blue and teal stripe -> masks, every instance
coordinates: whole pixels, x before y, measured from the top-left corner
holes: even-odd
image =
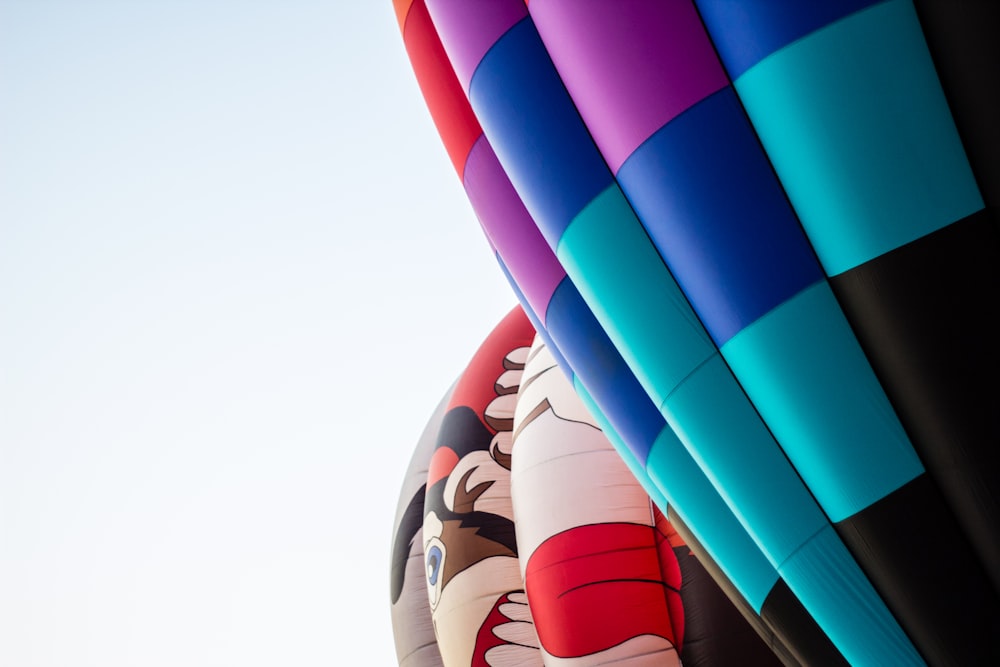
[[[548,151],[544,159],[504,159],[509,155],[532,156],[545,141],[551,151],[573,134],[564,129],[581,122],[562,90],[563,101],[542,96],[546,90],[544,80],[557,80],[546,60],[531,62],[528,53],[544,53],[530,23],[522,22],[507,32],[487,54],[476,71],[470,89],[470,100],[501,160],[536,220],[547,214],[553,215],[543,230],[550,241],[563,225],[568,229],[556,247],[558,257],[651,396],[669,414],[665,404],[669,395],[703,371],[710,393],[726,389],[733,395],[743,395],[732,376],[707,363],[718,354],[648,240],[628,255],[617,255],[606,243],[621,238],[622,219],[635,229],[634,216],[620,191],[613,183],[574,218],[567,203],[581,201],[581,187],[590,192],[610,176],[591,142],[591,156],[581,154],[579,144],[562,154]],[[813,507],[802,512],[813,521],[781,527],[744,485],[733,479],[719,485],[725,494],[739,493],[738,505],[747,527],[777,567],[793,553],[808,553],[800,540],[811,539],[828,523],[758,419],[759,441],[786,465],[773,475],[791,495],[783,500],[783,505]],[[917,655],[873,590],[864,604],[852,598],[861,588],[822,592],[849,607],[855,619],[858,607],[876,611],[871,619],[847,631],[818,600],[811,604],[824,626],[846,654],[853,652],[860,661],[883,658],[920,663]],[[732,445],[720,440],[716,442],[684,442],[687,446],[719,455]],[[698,353],[692,356],[673,348],[665,332],[678,333]],[[846,572],[861,572],[843,548],[837,555]],[[653,282],[636,282],[635,266],[655,277]],[[588,258],[621,258],[610,272],[605,262],[589,263]],[[647,306],[644,310],[616,305],[626,298]],[[643,291],[676,296],[643,300]],[[562,178],[571,178],[573,186],[565,192],[558,187]],[[590,269],[605,269],[598,278],[584,277]],[[523,192],[519,186],[525,178],[537,179]],[[533,118],[542,115],[549,119],[533,128]],[[639,345],[627,343],[631,334],[638,334]],[[522,86],[527,92],[523,98],[511,92]],[[799,593],[806,593],[812,588],[802,580]],[[489,109],[491,103],[501,98],[506,102]],[[804,570],[790,566],[792,577]],[[615,312],[622,312],[622,321],[615,322]],[[561,133],[550,131],[553,126],[564,128]],[[521,113],[526,107],[535,111],[531,114]],[[750,517],[762,523],[750,526]],[[665,325],[654,329],[658,318]],[[586,269],[572,262],[585,262]]]
[[[994,450],[1000,438],[996,409],[1000,396],[995,379],[1000,368],[1000,354],[990,331],[1000,315],[1000,241],[996,218],[1000,133],[987,109],[996,109],[995,92],[983,94],[1000,77],[1000,62],[994,58],[1000,11],[986,3],[919,3],[923,13],[937,18],[922,26],[911,2],[904,0],[868,3],[863,7],[837,2],[808,3],[837,14],[829,21],[802,21],[787,31],[750,2],[738,17],[732,14],[733,3],[698,0],[698,7],[751,120],[830,279],[835,294],[927,471],[940,489],[965,541],[971,542],[996,591],[1000,586],[1000,470]],[[936,61],[949,83],[946,99],[924,33],[937,47]],[[794,15],[803,2],[766,3],[785,16]],[[967,52],[965,40],[980,44],[979,51]],[[997,612],[985,616],[995,628]],[[986,209],[982,193],[993,203]]]

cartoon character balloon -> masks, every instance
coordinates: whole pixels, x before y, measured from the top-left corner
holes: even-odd
[[[656,508],[595,422],[545,344],[537,336],[530,350],[522,344],[535,335],[523,311],[518,307],[494,330],[433,416],[419,442],[402,489],[393,549],[393,619],[400,665],[430,665],[672,665],[781,664],[799,664],[764,627],[750,609],[732,604],[665,516]],[[413,593],[423,583],[423,606]],[[414,519],[423,505],[423,525]]]
[[[429,467],[424,508],[423,534],[427,587],[434,628],[445,665],[484,666],[542,665],[520,577],[510,491],[511,430],[515,403],[524,363],[535,330],[519,308],[506,317],[485,341],[457,383],[446,410]]]

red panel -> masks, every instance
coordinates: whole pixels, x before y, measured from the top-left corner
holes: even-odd
[[[559,657],[577,657],[600,652],[639,635],[650,634],[663,637],[677,644],[669,614],[669,597],[679,597],[678,590],[662,578],[662,571],[675,569],[669,566],[661,570],[660,556],[674,559],[672,552],[657,550],[655,530],[652,526],[626,523],[608,523],[580,527],[555,535],[537,548],[529,560],[525,577],[529,602],[540,640],[548,652]]]
[[[464,176],[464,165],[473,144],[483,132],[452,68],[423,0],[411,0],[412,4],[406,16],[403,29],[403,39],[422,94],[451,160],[460,178]],[[397,0],[396,7],[398,13],[402,0]]]

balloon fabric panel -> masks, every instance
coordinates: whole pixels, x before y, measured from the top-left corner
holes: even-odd
[[[473,76],[483,58],[501,36],[527,16],[527,9],[522,2],[479,2],[471,3],[464,0],[439,0],[427,5],[433,17],[436,35],[446,33],[452,37],[447,45],[450,66],[459,80],[464,91],[468,94]]]
[[[701,99],[689,96],[691,107],[658,130],[633,153],[618,172],[618,180],[657,247],[710,332],[747,393],[831,519],[838,522],[862,510],[922,473],[922,468],[834,300],[822,280],[822,272],[730,87]],[[600,147],[607,126],[630,124],[629,100],[645,100],[638,90],[620,89],[610,102],[591,98],[590,88],[623,89],[602,79],[627,79],[637,67],[654,73],[683,70],[690,61],[712,60],[717,71],[722,70],[713,53],[657,54],[656,45],[669,39],[668,29],[654,30],[664,5],[646,3],[574,13],[552,9],[566,4],[543,0],[532,7],[532,15],[562,77]],[[941,625],[935,619],[954,619],[954,628],[970,626],[953,605],[942,607],[934,600],[922,615],[904,608],[902,618],[927,618],[920,624],[908,623],[914,636],[933,636]],[[869,573],[880,575],[880,588],[913,589],[898,584],[895,567],[875,559],[872,548],[856,551]],[[602,54],[605,67],[594,70],[580,54],[596,42],[618,44]],[[617,40],[617,23],[601,10],[627,16],[631,25],[642,26],[629,40]],[[858,541],[876,543],[890,533],[893,540],[906,539],[898,530],[868,532]],[[662,76],[655,86],[683,97],[688,88]],[[976,591],[984,578],[974,566],[960,590]],[[932,553],[916,550],[926,558],[925,578],[938,570]],[[923,540],[922,529],[906,540],[914,546]],[[699,25],[691,27],[705,43],[709,41]],[[610,241],[603,239],[591,246],[602,251]],[[761,360],[785,359],[784,364],[761,364]],[[933,487],[919,486],[938,500]],[[609,163],[619,158],[604,151]],[[858,416],[845,421],[844,413]]]
[[[495,135],[508,137],[510,141],[498,142],[488,133],[493,148],[543,235],[552,247],[556,246],[564,231],[578,213],[614,181],[610,171],[598,152],[551,65],[536,68],[536,61],[547,62],[547,56],[530,19],[525,18],[512,28],[490,49],[477,69],[470,87],[469,99],[482,126],[491,126]],[[520,120],[526,111],[538,128],[529,134],[524,132]],[[518,79],[518,88],[512,89],[509,82],[512,77]],[[429,3],[433,16],[437,3]],[[532,76],[525,78],[520,74],[529,70]]]
[[[732,90],[727,86],[690,108],[686,113],[657,131],[630,156],[618,173],[618,180],[646,230],[717,345],[722,346],[739,331],[804,288],[822,279],[823,273]]]
[[[725,38],[715,38],[714,43],[732,78],[737,78],[745,71],[777,50],[827,25],[884,0],[813,0],[802,2],[795,0],[769,0],[765,2],[733,2],[729,0],[696,0],[698,11],[711,33]]]
[[[770,55],[733,81],[737,91],[828,275],[836,275],[982,209],[983,204],[939,85],[911,3],[906,0],[892,0],[871,7],[817,31]]]
[[[687,301],[634,217],[632,210],[616,186],[610,186],[577,215],[559,243],[557,255],[597,318],[655,404],[660,407],[672,391],[700,366],[718,352]]]
[[[825,511],[836,521],[851,515],[903,485],[922,470],[834,300],[806,298],[822,290],[822,272],[730,87],[701,98],[689,97],[692,106],[642,144],[618,172],[619,181],[654,242],[749,395],[800,472],[806,476]],[[573,13],[559,0],[543,0],[532,7],[532,15],[560,73],[600,146],[605,125],[629,123],[628,98],[644,99],[639,91],[623,90],[609,102],[588,97],[589,88],[616,88],[606,80],[642,67],[653,73],[682,70],[692,60],[703,70],[707,59],[721,72],[713,51],[657,55],[656,44],[669,39],[668,29],[654,30],[665,4],[639,3]],[[606,62],[595,83],[587,59],[578,56],[594,42],[612,41],[619,46],[602,54]],[[759,369],[749,363],[761,358],[757,353],[768,346],[783,352],[794,351],[785,365]],[[772,308],[783,315],[764,318],[785,323],[779,328],[756,325],[740,335],[740,346],[723,344]],[[635,29],[631,40],[617,40],[618,28],[610,13],[624,15]],[[656,88],[684,95],[686,87],[661,76]],[[860,467],[865,474],[856,474],[860,452],[883,463]],[[699,24],[688,27],[709,43]],[[830,475],[830,462],[843,468],[839,475]],[[675,3],[672,7],[694,11],[690,5]],[[843,414],[858,414],[858,419],[845,421]],[[829,359],[827,367],[816,364],[816,359]]]
[[[463,182],[470,201],[487,235],[508,266],[518,277],[517,283],[534,312],[544,318],[552,295],[567,274],[549,249],[499,163],[487,140],[482,136],[469,153]]]
[[[461,176],[468,151],[481,132],[478,121],[467,105],[455,104],[456,100],[464,100],[465,96],[449,66],[447,57],[439,40],[435,39],[430,24],[430,18],[423,3],[411,1],[401,8],[397,2],[397,11],[405,11],[401,19],[404,42],[420,88],[456,172]],[[441,76],[445,72],[451,76]]]
[[[989,569],[994,591],[1000,588],[1000,463],[996,456],[996,443],[1000,442],[1000,420],[995,419],[1000,401],[1000,347],[996,346],[995,324],[1000,318],[1000,231],[986,210],[831,279],[831,284],[869,358],[931,476],[941,485],[959,523]]]
[[[1000,79],[1000,59],[985,55],[995,51],[1000,19],[995,3],[922,3],[923,11],[942,19],[924,22],[938,62],[954,58],[970,66],[959,75],[952,66],[940,67],[949,83],[959,78],[951,110],[966,128],[965,149],[986,171],[972,174],[921,30],[910,2],[879,3],[821,28],[780,49],[741,73],[734,84],[832,281],[835,292],[914,445],[990,574],[995,591],[1000,587],[1000,473],[994,451],[1000,432],[994,412],[1000,393],[994,380],[1000,360],[990,329],[1000,316],[999,242],[995,212],[984,213],[976,182],[992,192],[989,163],[1000,164],[1000,134],[992,117],[984,124],[983,111],[996,105],[997,95],[980,93]],[[699,2],[706,24],[724,58],[733,35],[708,6],[725,3]],[[963,25],[974,50],[952,32],[950,48],[941,49],[938,36],[956,22]],[[745,21],[744,31],[768,33],[770,20]],[[969,107],[958,99],[979,99],[983,106]],[[985,616],[996,623],[996,611]]]
[[[628,157],[658,129],[699,101],[727,86],[729,82],[702,27],[696,10],[690,2],[624,3],[590,3],[581,11],[580,3],[566,0],[541,0],[530,7],[532,18],[560,75],[611,170],[616,173]],[[685,66],[663,69],[650,63],[675,61],[683,60]]]
[[[945,3],[932,0],[916,0],[914,4],[948,103],[974,173],[995,225],[1000,226],[1000,125],[995,120],[1000,117],[1000,97],[997,93],[997,83],[1000,79],[1000,40],[995,39],[1000,27],[1000,3],[984,0]]]
[[[840,310],[826,281],[818,282],[740,332],[722,348],[723,354],[775,436],[833,522],[844,520],[884,497],[923,472],[923,468]],[[821,381],[830,388],[821,394],[815,390]],[[914,547],[923,537],[913,536]]]
[[[548,120],[535,124],[536,116],[529,116],[532,122],[530,131],[525,127],[524,118],[518,116],[518,121],[504,120],[503,113],[496,105],[492,110],[485,109],[479,113],[479,107],[490,102],[494,102],[501,97],[505,98],[502,108],[513,114],[517,97],[506,90],[504,96],[494,91],[503,88],[497,83],[509,84],[512,78],[517,85],[514,90],[532,92],[531,99],[537,99],[537,93],[544,88],[548,80],[547,67],[536,64],[532,67],[521,60],[527,52],[533,54],[539,50],[535,47],[534,38],[528,32],[529,28],[523,22],[503,35],[499,43],[490,50],[477,70],[470,88],[471,101],[486,129],[487,134],[492,139],[495,134],[511,140],[516,145],[525,141],[534,142],[538,136],[551,136],[550,127],[553,117],[563,117],[550,113],[556,103],[565,105],[557,100],[558,95],[548,100],[543,107],[544,113],[537,115],[548,116]],[[544,207],[533,206],[530,202],[533,192],[526,194],[521,187],[523,180],[530,174],[520,170],[519,166],[512,171],[507,170],[519,191],[525,198],[529,209],[537,219],[540,213],[544,214]],[[909,653],[910,657],[896,656],[907,661],[915,658],[911,648],[907,648],[908,642],[900,637],[890,642],[867,642],[885,646],[894,645],[905,655]],[[566,196],[564,192],[555,190],[564,197],[560,200],[563,205],[576,199],[580,191],[574,188],[575,194]],[[563,147],[559,140],[565,139],[567,123],[560,119],[560,125],[564,130],[564,136],[556,138],[559,147]],[[858,635],[844,636],[840,640],[850,643],[858,641]],[[498,148],[498,154],[503,165],[507,167],[505,153]],[[772,555],[776,556],[782,552],[782,548],[770,545]],[[877,609],[880,605],[874,597],[873,603],[865,608]],[[565,150],[558,158],[565,158],[574,152]],[[563,260],[569,274],[576,275],[569,265]],[[560,183],[549,177],[549,185],[556,186]],[[639,372],[643,364],[634,364],[633,370]],[[573,163],[575,169],[582,163],[576,159]],[[515,149],[508,147],[506,153],[516,153]],[[845,561],[844,566],[850,568],[853,564]],[[549,197],[559,196],[553,192],[548,192]],[[876,611],[877,615],[884,616],[884,611]],[[575,221],[570,229],[578,225],[580,221]],[[607,326],[607,322],[599,316],[600,321]],[[567,167],[560,161],[558,168]],[[890,623],[883,623],[882,627],[890,627]],[[877,622],[867,627],[878,627]],[[552,211],[557,217],[561,212]],[[579,285],[585,294],[585,286]],[[594,150],[592,146],[589,151],[593,154]],[[533,186],[529,185],[527,189],[532,190]]]
[[[863,415],[869,415],[867,424],[872,426],[866,431],[863,427],[867,423],[863,419],[852,424],[853,430],[846,434],[852,437],[845,442],[856,442],[859,449],[865,449],[873,445],[878,445],[883,442],[882,434],[887,430],[882,426],[883,421],[890,429],[895,431],[896,435],[885,441],[885,445],[878,450],[885,456],[890,458],[902,456],[904,460],[908,459],[910,463],[897,469],[891,469],[896,478],[890,477],[872,484],[873,478],[878,478],[880,474],[879,468],[873,465],[862,468],[869,476],[854,479],[855,487],[865,489],[864,493],[859,494],[849,487],[845,488],[843,494],[838,491],[837,497],[824,504],[824,508],[828,511],[837,519],[861,509],[896,489],[902,484],[911,479],[912,475],[920,472],[920,467],[905,441],[906,439],[891,411],[878,406],[886,406],[884,398],[879,398],[881,392],[874,380],[866,362],[862,358],[855,343],[851,342],[847,345],[853,349],[845,349],[842,343],[833,349],[843,349],[843,365],[848,368],[853,368],[857,381],[841,384],[835,380],[844,373],[835,368],[833,373],[828,373],[824,376],[829,379],[826,384],[833,392],[833,401],[828,401],[822,393],[818,394],[814,391],[806,393],[799,392],[794,395],[805,410],[801,411],[787,407],[776,411],[772,409],[768,411],[772,418],[778,419],[780,423],[774,423],[774,429],[780,429],[784,433],[794,432],[797,422],[801,421],[800,414],[814,414],[819,417],[818,424],[826,420],[826,424],[835,427],[844,422],[834,409],[837,405],[844,404],[845,399],[852,399],[844,391],[847,387],[856,386],[869,386],[869,392],[876,400],[870,404],[872,409],[866,409],[869,405],[863,401],[860,403],[854,402],[855,407],[861,407]],[[806,444],[805,457],[799,456],[796,462],[803,461],[807,466],[811,464],[811,458],[816,449],[812,442],[815,433],[811,433],[808,438],[798,438],[797,442],[789,443],[781,442],[787,447],[793,445],[800,449],[802,444]],[[800,371],[797,375],[793,372],[788,379],[794,382],[799,382],[799,388],[813,389],[817,386],[816,377],[808,377]],[[845,441],[836,428],[828,427],[817,432],[824,433],[824,437],[838,445]],[[865,564],[870,568],[877,570],[892,579],[892,570],[876,562]],[[830,315],[824,315],[824,312],[838,312],[837,318],[842,318],[836,306],[831,303],[827,311],[818,313],[821,317],[814,321],[819,322],[829,320]],[[851,467],[856,464],[848,452],[839,457],[844,463],[848,472],[852,472]],[[974,583],[977,579],[981,580],[981,575],[973,574],[967,578],[968,583],[964,589],[975,589]],[[763,396],[755,395],[751,391],[751,398],[769,404],[772,397],[765,392]],[[807,265],[812,267],[813,277],[818,277],[819,273],[815,266],[815,261],[809,252]],[[594,248],[603,250],[608,247],[609,239],[605,237],[598,243],[592,244]],[[947,610],[941,610],[933,609],[932,613],[937,613],[939,618],[949,618],[954,616]],[[793,227],[793,233],[799,240],[800,247],[806,247],[792,219]],[[928,558],[928,572],[935,572],[937,565],[933,558]],[[809,348],[799,344],[803,354],[802,358],[808,360],[811,355]],[[816,396],[816,400],[811,403],[802,403],[801,397]],[[803,299],[799,299],[786,306],[786,310],[803,303]],[[786,335],[788,339],[793,341],[800,339],[790,330]],[[746,385],[754,378],[747,378],[743,380],[745,386],[758,386],[760,381],[753,385]],[[952,624],[957,629],[966,626],[963,622],[959,621]],[[841,319],[833,319],[834,331],[840,325]],[[875,532],[865,537],[865,542],[879,535]],[[798,366],[792,363],[785,367],[794,372]],[[831,479],[825,488],[834,488],[836,483]],[[790,317],[785,320],[793,323],[798,322],[798,318]],[[893,443],[904,442],[902,449],[895,447]],[[677,255],[683,257],[694,253],[677,252]],[[543,2],[536,5],[533,9],[533,14],[536,7],[543,7],[547,5]],[[827,451],[837,452],[839,447],[835,446]],[[704,302],[694,300],[696,308]],[[706,216],[702,219],[708,220],[715,219],[711,216]],[[560,31],[565,32],[564,25],[559,25]],[[933,489],[922,487],[933,493],[937,493]],[[975,572],[980,568],[974,567],[969,572]],[[774,216],[762,216],[762,219],[769,219]],[[964,551],[957,543],[956,550]],[[567,244],[565,235],[561,243]],[[746,281],[733,281],[738,285]],[[860,363],[851,361],[856,359],[862,359]],[[582,114],[586,119],[587,113],[582,110]],[[853,340],[849,335],[844,341]],[[945,520],[951,520],[945,512]],[[720,265],[725,266],[727,262],[720,262]],[[810,339],[803,337],[807,344]],[[861,556],[869,556],[864,551]],[[852,531],[851,526],[845,530]],[[765,382],[771,379],[764,377]],[[625,193],[630,194],[627,187]],[[967,558],[962,562],[970,562]],[[805,382],[795,379],[802,378]],[[587,273],[591,278],[593,273]],[[810,367],[816,369],[815,364]],[[914,544],[920,540],[913,540]],[[573,233],[571,228],[568,234]],[[690,133],[681,133],[685,135]]]
[[[804,625],[802,624],[789,624],[792,625]],[[673,437],[671,433],[671,438]],[[794,614],[795,613],[791,614],[794,615]],[[773,577],[773,574],[772,575]],[[780,617],[780,614],[779,615]]]

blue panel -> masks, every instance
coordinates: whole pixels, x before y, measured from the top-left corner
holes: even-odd
[[[618,432],[637,458],[644,463],[648,454],[648,448],[663,427],[663,419],[570,280],[566,278],[562,281],[551,299],[547,315],[547,327],[552,340],[570,361],[575,374],[586,385]]]
[[[826,518],[771,436],[720,356],[716,355],[690,375],[666,401],[662,409],[668,422],[734,513],[773,565],[777,566],[827,523]]]
[[[720,56],[730,75],[734,79],[769,54],[827,24],[882,0],[772,0],[752,2],[734,2],[730,0],[694,0]]]
[[[721,352],[779,443],[831,520],[838,523],[877,501],[923,472],[923,467],[839,307],[825,279],[755,322],[727,343]]]
[[[684,447],[667,425],[653,444],[646,466],[648,476],[662,491],[667,500],[702,545],[756,612],[760,612],[765,600],[778,579],[777,571],[768,561]]]
[[[856,564],[831,526],[827,526],[777,569],[784,580],[851,665],[895,666],[923,665],[924,662]]]
[[[702,101],[659,130],[634,152],[618,171],[618,181],[676,279],[718,346],[722,344],[744,327],[802,289],[823,277],[822,270],[732,89],[727,87]]]
[[[754,66],[735,82],[735,87],[828,276],[837,275],[980,210],[984,206],[936,75],[914,8],[909,0],[891,0],[851,16],[790,45]]]
[[[581,209],[612,182],[612,175],[592,140],[547,54],[530,19],[526,18],[505,34],[488,52],[474,74],[470,88],[470,102],[503,167],[550,245],[554,248],[567,225]]]
[[[694,369],[718,351],[713,344],[616,184],[607,189],[578,216],[567,230],[557,250],[557,256],[586,302],[646,392],[657,405]]]

